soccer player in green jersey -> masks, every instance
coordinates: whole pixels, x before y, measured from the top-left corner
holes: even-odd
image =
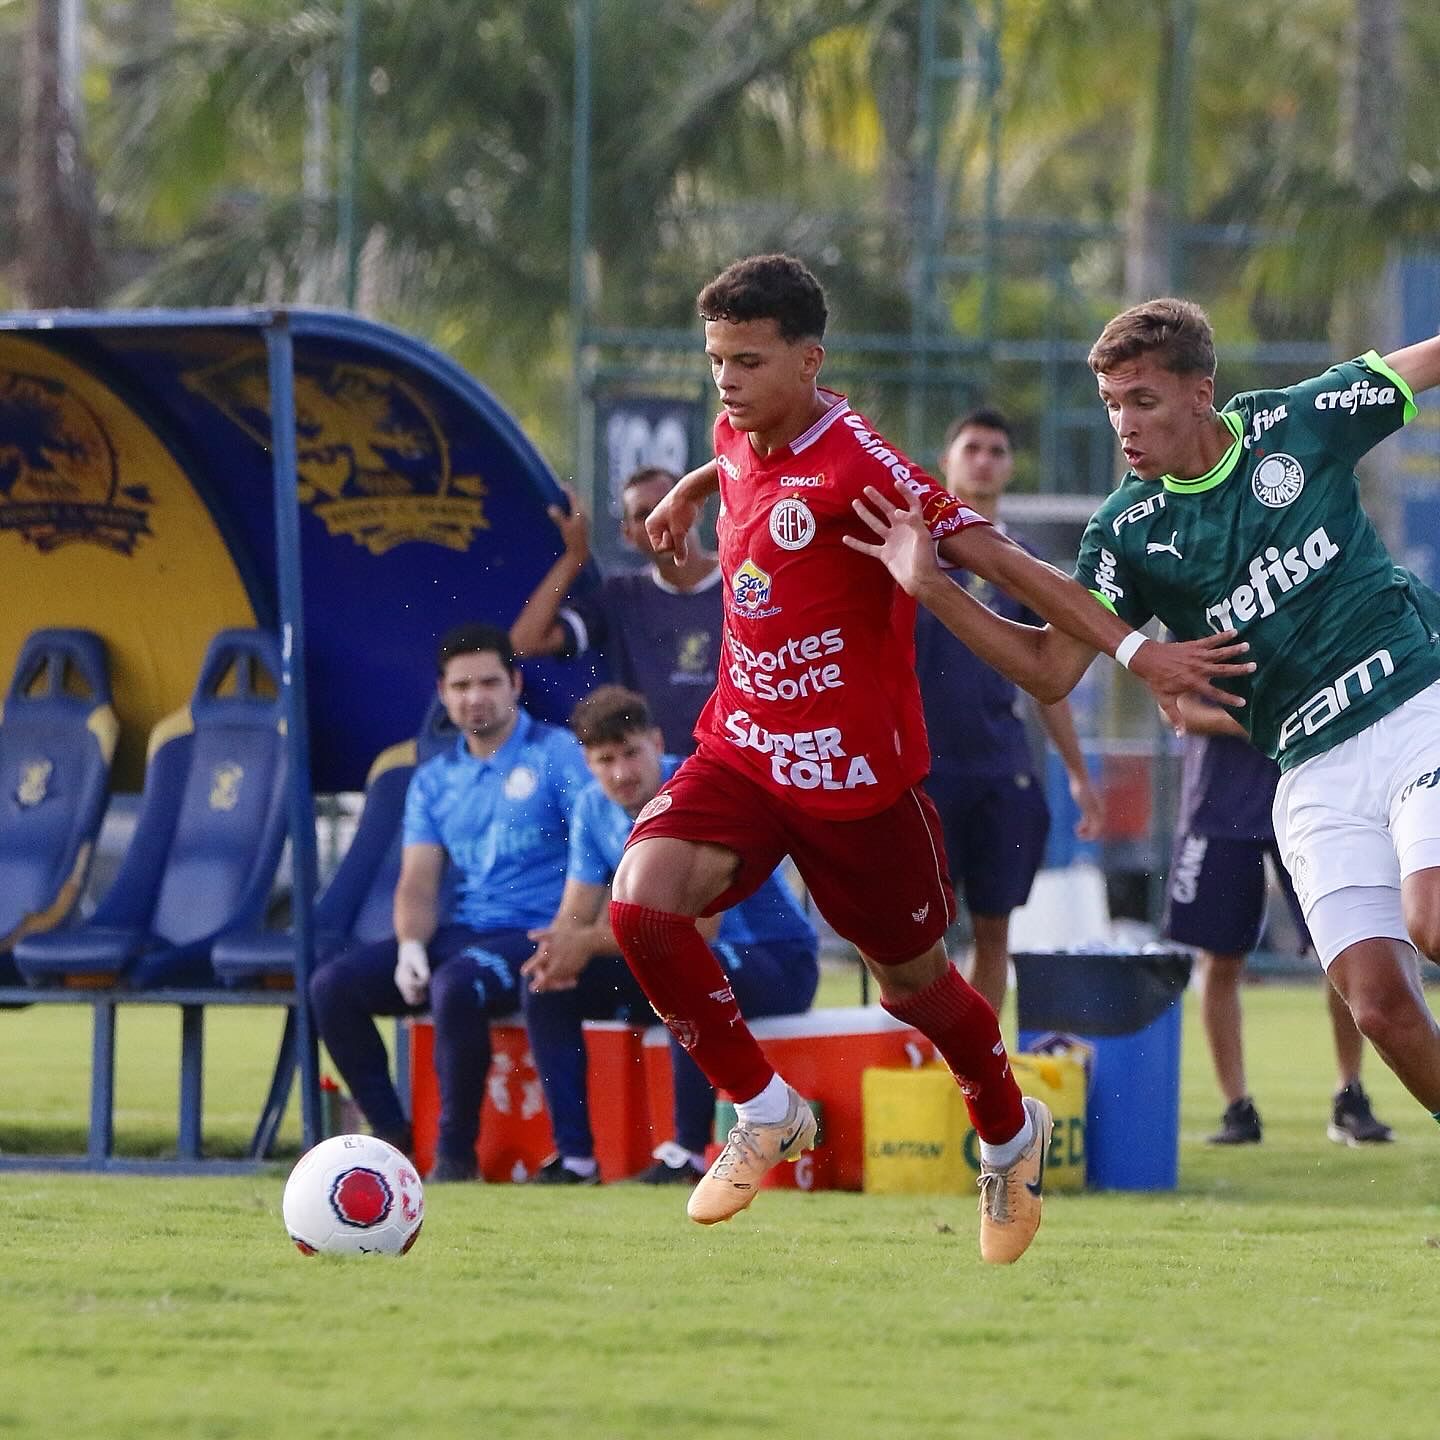
[[[1130,470],[1089,522],[1075,573],[1087,590],[1136,629],[1156,616],[1181,640],[1232,628],[1248,643],[1257,670],[1230,687],[1247,700],[1233,727],[1281,764],[1274,829],[1322,963],[1366,1036],[1415,1097],[1440,1121],[1440,1033],[1421,992],[1413,951],[1440,961],[1440,631],[1433,622],[1440,599],[1394,565],[1361,505],[1354,467],[1361,456],[1415,415],[1414,394],[1440,383],[1440,335],[1380,358],[1374,351],[1286,389],[1245,393],[1214,409],[1215,343],[1204,311],[1184,299],[1157,299],[1126,310],[1108,323],[1088,358]],[[1004,622],[944,578],[913,508],[870,492],[870,506],[855,502],[880,542],[846,541],[880,558],[903,587],[938,615],[975,653],[1049,704],[1070,692],[1097,652],[1053,625],[1040,630]],[[1136,634],[1115,655],[1124,664],[1145,641]]]

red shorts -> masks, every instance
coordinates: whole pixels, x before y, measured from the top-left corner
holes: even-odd
[[[910,788],[886,810],[854,821],[815,817],[783,801],[701,747],[641,811],[627,844],[659,836],[715,844],[733,851],[741,860],[734,882],[703,913],[725,911],[755,893],[787,854],[793,859],[817,907],[836,932],[877,963],[895,965],[920,956],[941,938],[954,916],[954,898],[945,857],[940,820],[932,802],[918,786]]]

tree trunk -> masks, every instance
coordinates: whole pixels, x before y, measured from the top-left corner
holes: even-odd
[[[914,15],[903,13],[887,16],[876,39],[872,68],[875,98],[882,129],[880,176],[886,214],[902,221],[888,241],[897,247],[892,255],[896,270],[908,271],[913,255],[912,238],[927,222],[928,217],[920,213],[920,168],[924,159],[918,152],[919,94],[917,21]],[[911,277],[916,303],[922,303],[915,277]]]
[[[1171,0],[1160,18],[1157,61],[1144,124],[1137,124],[1135,170],[1127,217],[1123,283],[1126,301],[1131,304],[1175,292],[1181,282],[1176,272],[1179,249],[1177,229],[1185,223],[1190,108],[1189,49],[1193,34],[1193,0]]]
[[[1399,0],[1355,0],[1349,23],[1349,42],[1342,94],[1342,132],[1339,138],[1337,161],[1339,172],[1358,186],[1367,201],[1376,201],[1400,180],[1402,117],[1397,59],[1401,28]]]
[[[1398,56],[1400,33],[1399,0],[1354,0],[1348,31],[1347,61],[1342,90],[1341,127],[1337,142],[1336,167],[1339,177],[1353,184],[1366,204],[1374,204],[1398,184],[1401,177],[1401,134],[1403,113]],[[1385,273],[1336,297],[1331,336],[1347,356],[1373,346],[1384,351],[1399,341],[1399,317],[1393,294],[1393,275]]]
[[[37,0],[25,41],[21,126],[22,139],[19,184],[19,284],[26,303],[39,308],[91,306],[97,302],[100,291],[93,184],[85,159],[75,100],[75,78],[66,62],[66,43],[78,26],[78,0]]]

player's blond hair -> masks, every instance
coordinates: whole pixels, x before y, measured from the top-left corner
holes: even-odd
[[[1152,352],[1165,369],[1178,374],[1196,374],[1213,377],[1216,369],[1213,331],[1205,311],[1197,304],[1179,297],[1156,298],[1131,307],[1110,320],[1089,353],[1088,362],[1093,372],[1101,375],[1118,365]]]

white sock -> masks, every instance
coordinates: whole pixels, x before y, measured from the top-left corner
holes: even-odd
[[[592,1157],[586,1158],[564,1157],[562,1161],[562,1168],[587,1179],[598,1171],[598,1161]]]
[[[993,1170],[1002,1170],[1008,1168],[1016,1161],[1033,1137],[1034,1129],[1029,1111],[1026,1109],[1021,1130],[1008,1142],[993,1145],[981,1140],[980,1145],[981,1159],[986,1168]]]
[[[736,1104],[737,1118],[746,1124],[772,1125],[781,1123],[785,1119],[789,1109],[789,1087],[777,1073],[762,1091],[747,1101]]]

